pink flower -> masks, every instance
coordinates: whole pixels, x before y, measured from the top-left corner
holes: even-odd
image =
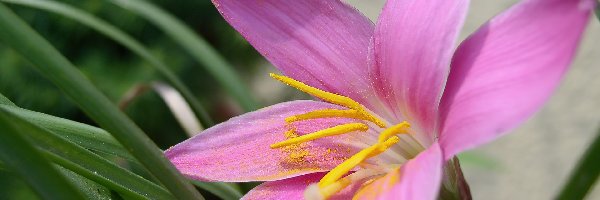
[[[237,30],[264,56],[287,76],[271,75],[277,79],[324,101],[303,100],[281,103],[233,118],[169,149],[164,153],[183,174],[196,180],[233,182],[268,181],[246,194],[245,199],[355,198],[360,199],[436,199],[443,179],[445,184],[453,178],[443,171],[444,165],[458,153],[490,141],[518,125],[539,109],[556,87],[571,61],[589,17],[593,2],[585,0],[525,0],[492,19],[454,49],[454,44],[467,12],[468,0],[388,0],[376,25],[353,8],[335,0],[213,0],[215,5],[228,22]]]

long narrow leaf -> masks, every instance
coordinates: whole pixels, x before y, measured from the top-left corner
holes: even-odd
[[[99,162],[107,166],[91,166],[97,164],[85,164],[88,166],[83,166],[70,160],[50,152],[46,152],[46,156],[54,162],[80,175],[96,182],[116,191],[122,195],[126,196],[130,199],[173,199],[174,197],[163,188],[140,177],[130,172],[123,169],[116,170],[115,166],[109,166],[108,164],[115,165],[106,160],[103,160]],[[98,167],[100,171],[91,171]],[[84,160],[99,159],[97,158],[90,158]]]
[[[124,158],[130,160],[135,160],[124,148],[124,147],[115,140],[110,134],[103,130],[92,126],[57,117],[12,106],[0,105],[0,107],[6,111],[25,119],[30,122],[56,133],[85,148],[106,153],[112,155]]]
[[[131,161],[130,166],[139,164],[134,159],[110,134],[103,130],[95,127],[61,118],[8,105],[0,105],[0,109],[3,109],[36,125],[48,130],[68,140],[85,148],[93,150],[103,157],[102,155],[105,154],[127,159]],[[232,183],[206,182],[200,182],[194,181],[193,184],[214,194],[224,199],[237,199],[241,198],[242,194]],[[0,92],[0,98],[4,96]],[[3,167],[0,162],[0,169]],[[11,100],[5,99],[9,102]]]
[[[137,197],[137,199],[161,199],[172,198],[171,194],[161,187],[130,172],[91,152],[49,131],[28,122],[24,119],[7,111],[7,106],[0,106],[0,111],[11,118],[13,123],[19,125],[37,145],[50,152],[45,154],[53,161],[68,169],[114,190],[132,197]]]
[[[203,39],[186,26],[176,18],[163,10],[146,1],[140,0],[110,0],[110,1],[139,15],[145,18],[168,34],[174,40],[191,54],[195,60],[208,70],[207,71],[220,82],[229,93],[237,100],[246,111],[251,111],[258,108],[258,104],[249,92],[245,85],[229,64]]]
[[[6,97],[4,95],[0,94],[0,104],[5,105],[9,105],[16,106],[15,104]]]
[[[241,199],[243,195],[240,191],[239,188],[236,187],[230,183],[214,182],[208,182],[192,181],[192,183],[198,187],[208,191],[225,200],[236,200]]]
[[[168,80],[185,98],[204,125],[208,127],[213,125],[214,123],[205,110],[191,92],[175,74],[175,73],[161,61],[155,58],[146,47],[132,37],[110,24],[98,18],[83,11],[63,3],[54,1],[26,0],[0,0],[9,3],[17,4],[43,10],[61,15],[76,21],[89,27],[107,36],[130,50],[145,60]]]
[[[0,3],[0,40],[28,59],[45,76],[53,82],[86,113],[102,127],[109,132],[137,159],[173,193],[178,199],[203,199],[196,189],[186,180],[162,154],[161,150],[126,116],[104,95],[74,66],[50,44],[9,9]]]
[[[24,133],[20,126],[13,124],[11,118],[7,116],[6,112],[0,112],[0,158],[7,167],[18,174],[44,199],[66,200],[73,199],[83,199],[83,195],[57,171],[26,138],[20,135]]]
[[[175,118],[183,129],[187,133],[188,137],[192,137],[196,134],[200,133],[204,128],[194,120],[193,112],[191,111],[189,106],[184,100],[179,92],[170,86],[166,84],[158,82],[155,82],[150,85],[158,94],[163,100]]]
[[[574,169],[569,179],[563,187],[563,188],[557,199],[561,200],[578,199],[583,199],[587,194],[594,184],[598,179],[600,175],[600,128],[597,132],[596,139],[592,142],[584,154],[580,159],[577,165]]]
[[[93,200],[111,200],[111,194],[110,190],[92,181],[73,172],[58,165],[54,165],[64,177],[76,187],[79,189],[86,199]]]

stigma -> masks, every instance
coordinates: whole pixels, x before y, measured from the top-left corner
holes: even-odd
[[[410,124],[405,121],[395,125],[388,127],[384,121],[368,111],[364,106],[348,97],[324,91],[288,77],[271,73],[271,77],[299,90],[327,102],[344,107],[346,109],[322,109],[287,117],[285,121],[288,126],[288,131],[284,134],[295,134],[295,129],[292,124],[299,121],[324,118],[347,118],[361,120],[361,121],[339,125],[285,140],[270,145],[271,149],[280,148],[303,143],[319,139],[319,138],[328,137],[356,132],[364,132],[370,129],[367,123],[371,123],[383,129],[379,134],[376,142],[368,147],[363,149],[332,169],[316,184],[310,186],[306,191],[306,197],[313,197],[310,199],[327,199],[340,191],[352,183],[370,177],[382,174],[381,170],[367,169],[363,169],[352,173],[348,175],[347,174],[360,165],[368,165],[365,161],[370,158],[374,157],[383,153],[400,141],[399,134],[409,134]]]

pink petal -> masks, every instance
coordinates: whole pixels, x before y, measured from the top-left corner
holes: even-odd
[[[286,75],[312,86],[328,91],[348,96],[362,103],[373,94],[368,77],[367,62],[368,47],[373,31],[373,23],[355,9],[337,0],[244,0],[213,0],[214,4],[228,22],[260,52],[267,59]]]
[[[451,70],[440,108],[441,131],[440,142],[447,160],[461,151],[492,140],[521,123],[539,109],[556,87],[572,60],[591,11],[590,2],[578,0],[527,0],[516,5],[488,22],[461,44],[454,56]]]
[[[166,157],[186,176],[194,179],[208,181],[230,181],[234,182],[255,181],[269,181],[316,172],[328,171],[347,158],[366,146],[365,142],[373,142],[364,138],[377,138],[376,133],[364,132],[358,132],[324,138],[294,146],[271,150],[270,145],[287,139],[284,134],[287,129],[284,119],[289,116],[304,113],[315,110],[329,108],[340,109],[339,106],[321,102],[311,101],[293,101],[275,105],[236,117],[206,130],[198,135],[171,148],[165,152]],[[293,124],[299,135],[316,131],[345,123],[353,122],[352,120],[335,118],[300,121]]]
[[[438,143],[435,143],[426,150],[413,159],[409,161],[398,170],[394,170],[383,177],[364,187],[356,194],[355,199],[379,199],[384,200],[391,199],[414,200],[433,200],[437,197],[442,178],[442,169],[443,165],[442,153]]]
[[[426,142],[433,142],[433,132],[436,116],[436,109],[440,98],[450,62],[451,57],[457,35],[463,23],[468,5],[468,0],[388,0],[385,6],[377,24],[374,39],[374,54],[375,62],[372,71],[375,81],[375,85],[380,96],[387,101],[388,106],[394,111],[395,117],[398,121],[407,120],[423,129],[419,132],[430,133],[426,136]]]
[[[304,192],[307,186],[313,183],[317,183],[326,173],[315,173],[282,180],[263,183],[253,189],[242,198],[242,200],[289,200],[304,199]],[[359,189],[362,183],[352,184],[335,195],[330,198],[330,200],[340,199],[339,200],[351,199],[353,194]]]

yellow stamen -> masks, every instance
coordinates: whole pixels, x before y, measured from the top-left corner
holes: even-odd
[[[291,138],[287,140],[277,143],[271,145],[270,148],[278,148],[291,145],[305,142],[313,140],[324,137],[343,134],[354,131],[364,131],[368,130],[368,126],[362,123],[348,123],[350,124],[345,124],[325,129],[297,137]]]
[[[338,180],[355,167],[367,159],[380,154],[396,143],[400,140],[398,136],[393,136],[383,142],[378,143],[372,146],[362,150],[333,169],[322,178],[318,184],[321,189],[337,181]]]
[[[322,195],[324,199],[327,199],[343,189],[352,183],[352,181],[351,180],[347,178],[343,178],[331,184],[330,184],[323,188],[319,188],[319,191],[321,195]]]
[[[325,137],[344,134],[355,131],[367,131],[370,127],[363,121],[368,121],[382,128],[386,128],[386,124],[367,109],[359,103],[348,97],[324,91],[288,77],[271,73],[271,77],[299,90],[330,103],[344,107],[348,109],[327,109],[315,110],[305,113],[287,117],[285,120],[288,129],[285,133],[287,140],[270,145],[271,148],[281,148],[285,151],[286,148],[292,147],[305,142],[314,140]],[[409,134],[410,125],[407,121],[401,123],[380,132],[377,143],[360,151],[334,168],[323,177],[319,182],[308,187],[306,194],[312,198],[321,199],[326,199],[340,191],[352,183],[356,181],[376,175],[385,171],[380,169],[378,173],[370,172],[374,170],[378,167],[364,167],[361,173],[355,172],[346,176],[345,175],[360,165],[368,165],[365,160],[383,153],[393,145],[400,141],[398,134]],[[365,123],[352,123],[344,124],[300,136],[295,133],[294,122],[323,118],[345,118],[361,120]],[[307,154],[290,154],[291,159],[298,157],[303,158]],[[330,153],[330,148],[326,153]]]
[[[299,90],[324,100],[331,103],[343,106],[348,108],[357,110],[362,109],[361,105],[357,102],[347,97],[332,93],[321,90],[307,85],[301,82],[285,76],[279,75],[273,73],[269,73],[271,77],[282,82]]]
[[[380,120],[371,115],[366,115],[363,113],[356,110],[350,110],[328,109],[324,109],[320,110],[317,110],[302,114],[291,116],[286,118],[285,121],[288,123],[292,123],[298,121],[313,119],[325,118],[338,117],[342,117],[355,119],[366,120],[372,122],[380,127],[385,127],[385,124]]]
[[[362,119],[363,117],[362,115],[357,112],[359,111],[353,110],[349,110],[327,109],[323,109],[321,110],[317,110],[302,114],[291,116],[286,118],[285,121],[288,123],[305,120],[312,119],[324,118],[335,117],[343,117],[357,119]]]
[[[378,140],[379,143],[386,141],[389,137],[399,134],[404,134],[408,133],[408,128],[410,128],[410,124],[408,122],[404,121],[403,122],[389,128],[380,133]]]
[[[364,169],[355,172],[322,188],[318,187],[317,188],[319,193],[322,198],[323,199],[327,199],[348,186],[352,183],[358,181],[380,174],[384,173],[386,172],[382,171],[371,169]],[[311,191],[306,191],[309,192],[313,192]]]
[[[324,91],[314,87],[305,84],[301,82],[285,76],[270,73],[271,77],[284,83],[299,90],[333,104],[339,105],[354,110],[364,117],[363,119],[370,121],[376,124],[382,128],[386,126],[385,123],[365,110],[361,104],[355,101],[348,97]]]

